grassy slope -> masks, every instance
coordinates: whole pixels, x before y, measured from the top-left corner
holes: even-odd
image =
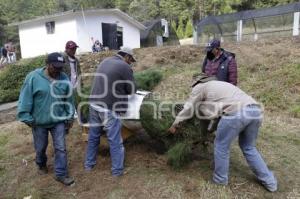
[[[212,171],[211,160],[202,159],[195,161],[179,172],[172,171],[166,164],[166,158],[155,154],[151,148],[139,140],[135,142],[126,144],[126,166],[128,173],[117,183],[113,182],[109,172],[110,166],[110,158],[106,156],[99,156],[97,167],[92,173],[85,174],[82,167],[84,155],[85,144],[81,139],[79,126],[75,126],[68,138],[70,172],[77,181],[76,186],[71,188],[65,188],[54,181],[51,173],[46,176],[39,177],[34,170],[34,151],[32,145],[31,131],[26,127],[16,122],[0,125],[0,198],[22,198],[31,194],[35,198],[276,198],[299,197],[300,191],[300,172],[299,163],[300,157],[299,152],[300,146],[299,125],[300,119],[293,117],[299,103],[300,70],[299,63],[299,44],[293,44],[295,48],[286,52],[279,51],[285,46],[290,46],[290,41],[268,43],[248,44],[237,46],[227,44],[227,48],[237,53],[239,65],[239,85],[258,100],[266,105],[265,118],[257,144],[270,168],[274,171],[279,181],[279,191],[275,193],[268,193],[256,182],[235,142],[231,154],[230,183],[228,187],[219,187],[210,183]],[[189,80],[193,73],[200,69],[197,60],[201,59],[201,54],[196,54],[194,62],[182,63],[186,61],[180,55],[191,55],[185,46],[183,52],[179,50],[179,58],[172,60],[173,54],[178,48],[154,50],[152,60],[148,57],[150,53],[144,54],[147,49],[141,49],[138,54],[142,64],[137,66],[138,70],[150,67],[158,67],[164,71],[165,79],[154,91],[164,99],[175,100],[185,100],[189,92]],[[49,167],[53,170],[53,151],[51,145],[48,151],[49,157]],[[22,163],[23,158],[28,161],[28,165]]]

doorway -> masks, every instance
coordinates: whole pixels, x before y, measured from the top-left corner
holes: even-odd
[[[123,27],[117,26],[117,44],[119,50],[122,45],[123,47]]]
[[[104,47],[108,47],[110,49],[116,50],[120,49],[121,46],[123,46],[123,27],[117,26],[117,24],[109,23],[102,23],[102,31],[103,45]]]

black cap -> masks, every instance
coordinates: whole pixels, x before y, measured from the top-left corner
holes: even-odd
[[[61,68],[63,67],[65,63],[65,59],[64,59],[63,55],[57,52],[52,53],[48,54],[48,56],[46,62],[47,64],[51,64],[56,68]]]

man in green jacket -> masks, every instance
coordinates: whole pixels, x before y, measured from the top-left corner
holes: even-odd
[[[72,124],[74,112],[74,105],[71,85],[66,74],[62,72],[62,68],[65,62],[63,55],[55,52],[48,55],[46,59],[46,66],[35,70],[29,73],[26,78],[20,93],[18,105],[18,111],[17,116],[19,121],[23,122],[32,128],[33,138],[36,155],[36,163],[38,166],[40,174],[46,174],[48,170],[46,165],[47,161],[46,151],[48,143],[48,132],[51,132],[55,154],[55,168],[56,180],[66,185],[70,185],[74,183],[74,180],[68,176],[67,165],[67,157],[65,139],[65,135],[66,129],[70,128]]]

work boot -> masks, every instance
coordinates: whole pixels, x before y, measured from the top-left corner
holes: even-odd
[[[89,167],[85,166],[84,168],[85,172],[87,172],[88,173],[93,171],[94,167],[95,166],[91,166]]]
[[[38,174],[40,175],[44,175],[48,173],[48,169],[47,166],[38,166]]]
[[[72,177],[64,176],[56,176],[56,181],[60,182],[65,185],[68,186],[69,186],[75,183],[74,179]]]

